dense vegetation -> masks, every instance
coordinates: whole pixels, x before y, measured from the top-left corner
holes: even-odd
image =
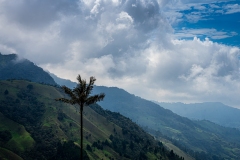
[[[113,111],[118,112],[123,115],[130,118],[135,122],[146,129],[149,132],[160,139],[164,137],[171,141],[180,148],[193,156],[197,159],[210,159],[208,160],[217,159],[239,159],[240,151],[240,131],[236,129],[228,128],[219,126],[208,121],[193,121],[187,118],[182,117],[174,113],[169,110],[165,109],[154,103],[135,96],[130,94],[123,90],[115,87],[95,87],[95,93],[104,92],[106,95],[105,101],[98,103],[105,109]]]
[[[103,110],[100,106],[96,105],[91,105],[90,107],[98,113],[103,116],[106,117],[108,121],[112,122],[122,128],[122,136],[118,135],[114,130],[114,134],[111,134],[109,138],[112,142],[111,143],[107,143],[108,146],[111,146],[122,155],[127,158],[134,159],[143,159],[143,160],[147,159],[147,154],[153,152],[158,156],[154,157],[157,159],[160,157],[163,158],[163,159],[167,157],[172,160],[177,159],[180,157],[176,155],[172,152],[174,151],[168,152],[166,152],[164,147],[162,143],[160,142],[155,141],[153,137],[149,135],[142,129],[136,124],[131,121],[130,119],[125,117],[118,113],[109,111],[110,110]]]
[[[80,155],[79,138],[79,119],[78,112],[74,106],[66,105],[55,101],[54,99],[62,95],[61,89],[54,87],[21,80],[11,80],[7,81],[0,81],[0,118],[1,122],[0,131],[0,158],[5,158],[11,156],[26,159],[79,159]],[[84,159],[182,159],[172,151],[168,151],[161,143],[156,141],[128,118],[126,118],[119,114],[104,110],[96,104],[89,107],[88,106],[84,112]]]
[[[24,59],[18,59],[17,54],[3,55],[0,53],[0,80],[15,79],[20,79],[29,80],[35,82],[48,84],[53,85],[57,85],[51,76],[47,73],[41,68],[37,66],[33,63],[28,60]]]

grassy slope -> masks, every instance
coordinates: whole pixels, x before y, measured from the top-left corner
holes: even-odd
[[[45,103],[47,109],[42,120],[43,126],[47,128],[52,128],[53,132],[57,132],[58,137],[63,140],[72,140],[78,143],[80,142],[79,127],[79,114],[75,107],[69,105],[54,101],[54,99],[62,96],[61,92],[54,87],[31,82],[23,81],[1,81],[0,83],[2,87],[0,89],[0,94],[3,94],[6,89],[10,92],[7,96],[17,99],[17,91],[20,89],[26,89],[28,84],[32,84],[34,86],[31,92],[38,95],[39,100]],[[120,135],[120,127],[116,126],[109,122],[103,117],[99,115],[88,107],[86,107],[84,111],[84,136],[85,134],[84,144],[86,149],[86,145],[98,140],[104,140],[108,139],[115,126]],[[0,130],[9,130],[14,137],[7,143],[10,149],[12,145],[16,147],[16,151],[23,151],[28,148],[29,148],[34,144],[34,140],[32,138],[22,125],[20,125],[10,120],[4,116],[0,112]],[[89,153],[93,159],[97,158],[106,158],[104,153],[98,150],[93,154]],[[57,118],[59,110],[66,114],[67,118],[66,116],[61,122]],[[109,155],[117,155],[114,151],[111,150],[107,151],[103,151],[109,153]],[[90,135],[91,133],[91,136],[87,141],[86,136]],[[70,128],[70,122],[73,125]],[[4,99],[1,95],[0,99]],[[60,129],[64,127],[64,130]]]
[[[0,112],[0,131],[2,131],[7,130],[11,132],[12,138],[6,145],[9,149],[15,150],[18,151],[22,151],[20,152],[27,150],[25,149],[31,148],[34,144],[35,143],[33,139],[29,133],[25,130],[24,126],[21,125],[7,118],[2,114]]]
[[[63,95],[59,89],[54,87],[26,81],[15,80],[13,81],[0,81],[0,85],[3,87],[0,87],[0,100],[4,99],[5,95],[14,99],[18,99],[17,94],[19,90],[25,90],[29,84],[34,86],[29,92],[37,97],[38,100],[44,103],[46,107],[46,111],[41,119],[42,129],[50,129],[52,133],[56,137],[62,141],[74,140],[78,145],[80,141],[79,128],[79,114],[76,106],[73,106],[59,102],[53,100],[62,96]],[[90,145],[97,141],[107,141],[112,142],[109,138],[115,129],[115,134],[123,138],[122,132],[122,128],[107,119],[103,116],[99,114],[89,107],[84,108],[84,149],[88,144]],[[86,150],[91,160],[92,159],[110,159],[111,156],[117,159],[123,158],[110,147],[104,147],[104,149],[102,150],[94,148],[92,152]],[[21,151],[27,147],[31,147],[34,142],[28,133],[22,127],[22,134],[23,140],[16,139],[16,142],[24,142],[24,144],[20,145],[18,151]],[[6,88],[9,92],[8,96],[3,94]],[[151,153],[147,153],[148,157],[156,157]],[[58,119],[60,113],[64,115],[62,119]],[[17,138],[20,137],[14,134],[12,134]],[[20,124],[18,127],[13,127],[15,128],[19,128]],[[14,126],[13,124],[8,126]],[[11,123],[9,122],[4,124]]]
[[[70,140],[76,141],[79,145],[80,141],[80,132],[79,128],[80,128],[79,124],[80,116],[78,110],[78,106],[73,106],[59,102],[52,101],[56,98],[62,97],[61,92],[54,87],[41,85],[42,84],[34,84],[34,90],[38,92],[39,96],[38,95],[39,100],[43,101],[48,105],[48,110],[45,115],[44,120],[44,125],[50,127],[57,126],[61,126],[64,128],[64,132],[59,128],[57,128],[60,137],[66,140]],[[108,139],[114,128],[114,125],[88,107],[84,109],[83,125],[84,123],[84,149],[88,143],[90,145],[94,142],[99,140],[102,141]],[[107,149],[103,151],[97,150],[92,153],[88,151],[88,153],[93,159],[98,158],[107,158],[104,153],[106,152],[110,155],[118,156],[112,149]],[[59,110],[60,110],[68,116],[61,121],[56,118]],[[117,125],[116,127],[120,134],[121,129]],[[74,127],[70,127],[70,122]],[[88,137],[88,139],[85,138]]]
[[[173,144],[173,143],[166,139],[162,138],[160,138],[160,141],[170,150],[174,150],[175,153],[182,157],[184,157],[184,160],[194,160],[194,158],[187,154],[179,148]]]
[[[11,151],[4,148],[1,148],[0,146],[0,159],[7,160],[23,160],[23,159]]]

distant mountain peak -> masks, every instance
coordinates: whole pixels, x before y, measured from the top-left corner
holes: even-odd
[[[15,79],[22,79],[31,81],[39,83],[43,83],[52,85],[56,85],[56,83],[50,75],[41,68],[36,65],[32,62],[24,58],[20,57],[16,54],[9,54],[5,55],[1,53],[0,54],[0,80]]]

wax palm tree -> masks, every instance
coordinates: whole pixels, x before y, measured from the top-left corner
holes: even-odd
[[[102,101],[105,96],[105,94],[103,93],[96,95],[90,95],[94,86],[94,82],[96,81],[95,77],[90,77],[90,80],[88,84],[87,85],[86,80],[83,80],[79,74],[77,77],[78,82],[77,86],[73,89],[67,88],[69,87],[64,86],[60,87],[64,90],[64,92],[71,97],[69,98],[71,99],[61,98],[55,100],[60,101],[71,104],[78,104],[79,106],[80,119],[81,127],[81,133],[80,131],[81,139],[81,159],[83,159],[83,107],[97,102],[98,101]]]

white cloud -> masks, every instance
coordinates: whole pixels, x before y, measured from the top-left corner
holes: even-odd
[[[207,37],[213,39],[222,39],[232,37],[237,35],[237,33],[236,32],[232,32],[228,33],[230,32],[216,31],[218,30],[211,28],[213,29],[208,28],[194,29],[187,29],[183,28],[182,30],[175,31],[175,37],[178,38],[185,38],[202,37]]]
[[[227,5],[223,8],[226,9],[226,14],[231,14],[240,12],[240,5],[238,4],[234,4],[230,5]]]
[[[15,52],[61,77],[76,81],[77,74],[81,74],[84,77],[95,76],[97,79],[97,85],[116,86],[121,87],[139,96],[160,101],[179,101],[186,102],[219,101],[231,105],[238,106],[240,101],[238,97],[240,91],[239,66],[239,48],[222,45],[213,42],[207,39],[202,41],[197,38],[189,40],[178,40],[178,36],[185,36],[192,37],[204,34],[210,34],[209,38],[221,38],[232,35],[212,29],[187,29],[174,35],[171,25],[181,19],[182,14],[178,12],[171,12],[165,8],[172,4],[184,8],[191,6],[190,1],[179,1],[153,0],[141,1],[137,0],[127,1],[114,0],[70,1],[34,1],[29,4],[27,0],[22,0],[17,2],[7,1],[0,1],[0,51],[4,54]],[[172,19],[166,18],[166,14],[173,15]],[[202,1],[191,1],[191,3],[197,2],[201,3]],[[213,1],[203,1],[205,2],[215,2]],[[40,15],[44,13],[44,17]],[[168,20],[172,20],[170,24]]]
[[[220,1],[214,0],[173,0],[169,1],[164,8],[165,13],[167,13],[166,15],[170,21],[173,25],[184,20],[185,17],[189,22],[194,23],[195,23],[201,20],[212,19],[211,14],[217,14],[215,13],[226,14],[232,14],[240,12],[240,6],[238,1],[236,0],[230,1],[224,0]],[[229,4],[226,2],[230,2]],[[186,11],[188,12],[183,12]]]
[[[148,69],[144,77],[148,83],[146,90],[150,89],[152,93],[160,93],[158,101],[180,101],[185,100],[185,102],[208,101],[218,101],[221,99],[226,103],[236,106],[240,103],[236,95],[234,94],[238,94],[240,87],[239,78],[239,59],[237,58],[240,54],[239,48],[235,47],[230,47],[214,43],[208,40],[202,41],[196,38],[193,40],[173,40],[173,46],[164,50],[160,48],[156,49],[156,46],[151,48],[155,48],[152,53],[150,60],[151,62]],[[232,99],[237,103],[233,103]]]

